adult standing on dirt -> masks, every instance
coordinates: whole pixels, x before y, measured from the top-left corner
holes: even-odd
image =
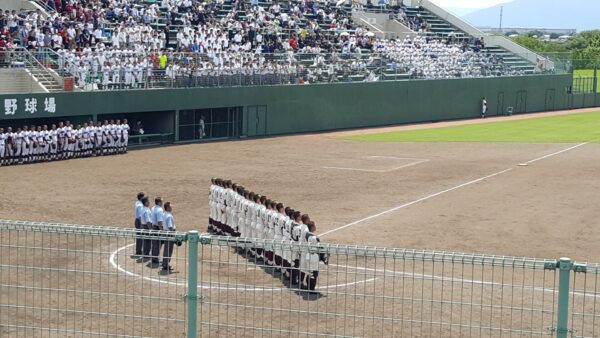
[[[143,240],[140,236],[141,231],[142,227],[142,216],[144,209],[142,201],[143,197],[144,199],[145,193],[140,191],[137,195],[137,199],[134,205],[134,226],[136,230],[135,251],[135,255],[132,256],[132,258],[138,258],[142,255],[143,251]]]
[[[141,218],[142,225],[141,228],[147,230],[152,230],[152,224],[151,211],[149,207],[150,202],[148,197],[143,197],[141,201],[143,205],[143,210]],[[151,253],[151,241],[146,233],[143,243],[143,250],[142,252],[143,256],[143,260],[146,261]]]
[[[174,218],[172,214],[172,207],[170,202],[166,202],[164,205],[164,223],[163,227],[165,231],[170,232],[176,232],[176,226]],[[165,241],[164,246],[163,252],[162,269],[163,272],[169,272],[174,269],[169,265],[173,251],[174,245],[175,243],[172,241]]]
[[[328,264],[327,254],[318,252],[320,240],[316,234],[317,227],[313,221],[309,221],[307,225],[308,230],[305,234],[305,242],[309,244],[308,252],[302,253],[303,257],[301,260],[301,270],[307,276],[306,285],[301,285],[301,288],[308,290],[308,292],[314,293],[316,288],[319,272],[319,262],[322,261],[326,264]]]
[[[164,218],[164,211],[162,207],[162,199],[159,197],[155,197],[155,205],[152,209],[151,214],[152,230],[163,230]],[[155,238],[152,242],[152,264],[159,264],[159,258],[162,241]],[[159,237],[157,233],[153,235]]]

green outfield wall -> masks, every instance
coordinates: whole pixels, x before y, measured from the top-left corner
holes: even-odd
[[[222,88],[165,89],[94,92],[0,95],[1,124],[8,125],[12,119],[57,119],[66,117],[76,120],[122,116],[143,117],[146,128],[156,132],[171,132],[177,136],[180,116],[184,111],[214,108],[226,108],[237,107],[235,122],[240,124],[234,136],[244,137],[263,136],[408,123],[448,120],[480,116],[482,98],[486,96],[489,106],[488,115],[504,114],[510,106],[515,114],[551,110],[596,106],[600,105],[600,98],[595,94],[569,94],[568,88],[572,85],[572,75],[545,75],[535,76],[472,79],[396,81],[390,82],[326,84]],[[35,98],[36,110],[31,108]]]

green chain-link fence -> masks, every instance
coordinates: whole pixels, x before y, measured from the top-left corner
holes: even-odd
[[[137,232],[131,229],[0,220],[0,336],[95,336],[154,337],[175,336],[200,337],[315,336],[340,337],[455,337],[507,336],[530,337],[596,337],[600,331],[598,296],[598,265],[575,263],[568,259],[553,260],[329,244],[317,246],[201,235],[196,232],[181,233]],[[261,249],[282,255],[291,254],[328,256],[328,263],[305,271],[313,275],[318,268],[317,293],[310,293],[299,285],[290,285],[283,276],[282,266],[272,266],[247,254],[250,249]],[[133,257],[135,237],[183,244],[176,247],[172,262],[173,273],[166,274],[146,260]]]

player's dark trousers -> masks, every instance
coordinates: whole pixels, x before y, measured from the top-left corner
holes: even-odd
[[[312,271],[308,276],[307,284],[308,288],[310,291],[314,291],[316,287],[317,283],[318,276],[319,272],[317,271]]]
[[[162,268],[166,270],[169,268],[169,264],[172,256],[174,246],[174,242],[170,241],[164,241],[163,257],[162,264]]]
[[[135,255],[140,256],[138,255],[142,255],[143,251],[143,244],[144,240],[140,237],[141,231],[141,223],[139,219],[135,219],[134,223],[135,225],[136,232],[135,251]]]
[[[295,259],[294,262],[293,268],[291,268],[291,280],[293,284],[301,283],[303,281],[299,280],[300,275],[299,264],[299,259]]]
[[[161,240],[157,239],[153,239],[152,242],[152,263],[159,263],[159,259],[160,251],[162,244],[163,244]],[[160,235],[158,234],[153,234],[153,236],[157,237]],[[158,228],[154,229],[153,227],[154,230],[158,230]]]

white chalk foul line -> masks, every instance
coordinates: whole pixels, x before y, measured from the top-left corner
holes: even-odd
[[[424,160],[420,160],[415,162],[410,163],[400,166],[389,169],[381,170],[383,169],[362,169],[358,168],[342,167],[338,167],[326,166],[322,168],[326,169],[335,169],[340,170],[357,171],[366,172],[385,173],[390,172],[409,167],[414,166],[428,161],[430,160],[425,159]]]
[[[514,168],[509,168],[471,181],[470,181],[448,189],[429,195],[384,211],[347,224],[337,228],[327,231],[319,236],[322,237],[327,235],[352,226],[387,214],[407,207],[427,200],[444,194],[497,176],[503,174],[512,170]],[[565,149],[534,159],[530,161],[518,164],[521,166],[526,166],[530,164],[550,157],[555,156],[588,144],[590,142],[583,142]]]
[[[589,142],[583,142],[562,150],[549,154],[543,156],[529,161],[518,164],[521,166],[526,166],[533,163],[553,156],[572,150],[585,145],[589,144]]]
[[[407,164],[392,168],[388,169],[364,169],[351,167],[347,167],[327,166],[321,167],[324,169],[331,169],[353,171],[367,172],[382,173],[386,173],[413,166],[423,163],[428,162],[430,159],[406,158],[397,157],[389,156],[368,156],[364,158],[379,158],[401,160],[409,160],[414,161]]]
[[[384,215],[441,195],[485,180],[503,174],[512,170],[514,168],[509,168],[465,183],[464,183],[448,189],[426,196],[411,202],[406,203],[388,210],[375,214],[328,231],[322,234],[321,237],[326,235],[352,226]],[[114,251],[110,256],[109,261],[111,265],[119,271],[133,277],[137,277],[150,281],[165,284],[185,286],[187,283],[179,282],[175,282],[167,280],[144,276],[134,273],[123,268],[117,263],[115,257],[122,251],[133,246],[135,244],[129,244]],[[248,286],[249,288],[240,289],[239,287],[220,287],[204,286],[200,285],[200,288],[207,289],[213,289],[231,291],[238,291],[242,290],[249,291],[276,291],[287,290],[292,291],[292,289],[286,288],[257,288],[252,286]],[[520,165],[527,165],[580,147],[590,142],[584,142],[574,146],[543,156],[530,161],[519,164]],[[367,283],[377,280],[377,277],[361,281],[336,285],[321,287],[316,289],[323,289],[341,287]],[[458,279],[451,278],[450,280],[487,284],[492,282]],[[579,296],[591,296],[586,292],[574,292],[573,294]],[[556,292],[556,290],[545,288],[536,288],[547,292]],[[432,276],[430,278],[440,278],[444,279],[446,277]],[[352,268],[354,267],[338,265],[339,267]],[[374,269],[377,272],[386,271]],[[594,297],[600,297],[600,295],[591,295]],[[394,273],[407,274],[403,272],[396,272]],[[423,160],[421,163],[429,160]],[[419,164],[415,163],[410,165]]]
[[[119,253],[135,245],[132,243],[117,249],[110,255],[109,260],[110,264],[119,271],[129,276],[143,279],[144,280],[157,283],[178,286],[186,286],[188,283],[181,281],[179,282],[170,280],[140,275],[125,269],[119,264],[117,262],[116,258]],[[234,287],[227,287],[207,285],[198,285],[201,289],[205,289],[225,291],[244,291],[263,292],[286,291],[298,291],[296,289],[285,287],[257,287],[254,285],[241,285]],[[370,278],[364,280],[340,284],[323,286],[315,288],[318,290],[340,288],[348,286],[363,284],[374,281],[378,278]],[[212,284],[209,281],[208,284]]]
[[[396,211],[433,198],[458,189],[480,182],[485,180],[505,173],[512,170],[514,168],[509,168],[477,179],[476,179],[429,195],[418,199],[395,207],[373,215],[369,216],[347,224],[343,226],[330,230],[320,235],[322,237],[327,235],[347,228],[366,221],[391,213]]]

